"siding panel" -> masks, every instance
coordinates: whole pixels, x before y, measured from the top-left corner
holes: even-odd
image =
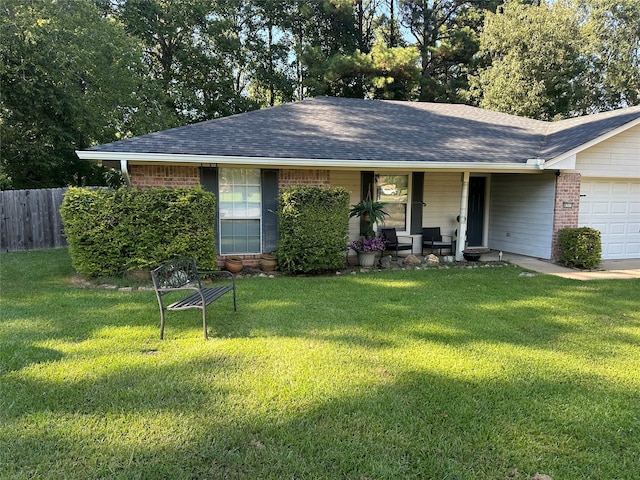
[[[427,172],[425,175],[424,192],[424,201],[426,205],[423,209],[423,216],[422,225],[425,227],[440,227],[443,234],[449,235],[453,235],[458,226],[456,218],[460,210],[460,201],[462,189],[461,173],[431,173]]]
[[[640,125],[639,125],[594,146],[578,154],[576,160],[576,169],[583,177],[632,178],[640,178]]]
[[[330,172],[330,183],[331,187],[342,187],[350,192],[350,205],[354,205],[360,201],[360,172],[356,171],[340,170],[335,170]],[[349,237],[353,239],[357,238],[359,236],[360,228],[358,220],[354,218],[349,221]]]
[[[547,174],[543,175],[501,175],[497,174],[492,176],[491,196],[490,201],[489,246],[492,249],[547,259],[551,259],[551,251],[553,224],[555,188],[555,176]]]

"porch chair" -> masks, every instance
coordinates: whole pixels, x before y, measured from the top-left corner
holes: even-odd
[[[439,254],[442,255],[442,249],[450,249],[453,253],[454,245],[453,237],[448,235],[442,235],[440,227],[424,227],[422,230],[422,243],[423,255],[425,248],[432,250],[430,251],[438,250]]]
[[[399,250],[411,250],[411,253],[413,253],[413,245],[411,237],[407,236],[411,241],[408,243],[404,243],[399,241],[395,228],[381,228],[381,237],[385,244],[387,250],[395,250],[395,256],[397,261],[398,255]]]

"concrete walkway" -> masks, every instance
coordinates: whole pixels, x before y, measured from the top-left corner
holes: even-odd
[[[620,260],[607,260],[603,261],[597,270],[589,271],[568,268],[550,261],[504,252],[502,260],[514,264],[531,271],[559,276],[564,278],[580,280],[623,279],[627,279],[640,278],[640,259]],[[485,261],[498,260],[498,252],[490,251],[492,252],[482,255],[481,261]]]

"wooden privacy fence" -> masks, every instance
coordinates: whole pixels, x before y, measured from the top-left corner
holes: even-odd
[[[63,233],[63,226],[59,211],[66,188],[57,188],[55,189],[20,190],[12,190],[0,191],[0,251],[4,252],[66,247],[67,243]]]

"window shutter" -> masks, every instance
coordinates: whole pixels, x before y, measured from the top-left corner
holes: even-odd
[[[201,183],[205,191],[211,192],[215,195],[216,213],[215,217],[217,222],[219,217],[219,208],[218,204],[219,198],[218,171],[217,167],[201,167],[200,170]],[[216,253],[220,252],[219,244],[220,246],[219,223],[215,223],[215,231]]]
[[[278,189],[279,175],[279,170],[261,170],[262,182],[262,249],[265,254],[276,250],[279,238],[278,219],[277,215],[279,187]]]
[[[411,211],[410,234],[420,234],[422,227],[423,202],[424,176],[424,172],[413,172],[412,177],[412,186]]]

